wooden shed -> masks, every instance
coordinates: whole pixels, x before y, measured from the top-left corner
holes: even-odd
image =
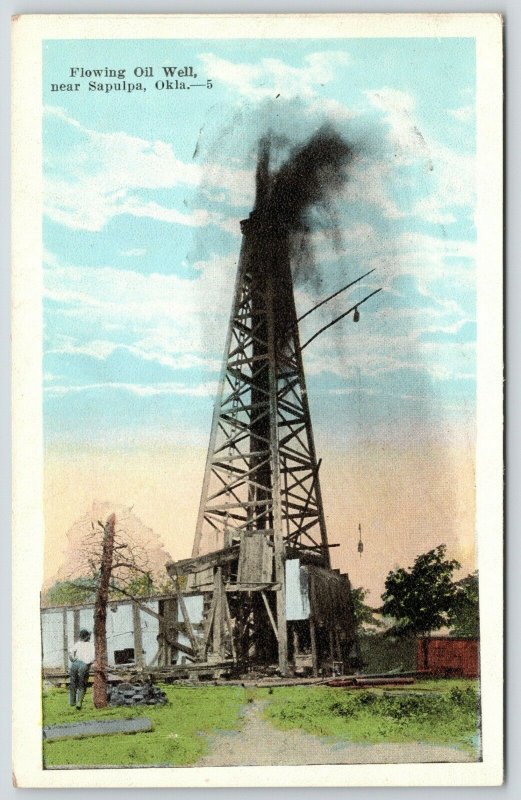
[[[418,639],[417,652],[417,671],[428,671],[435,675],[473,678],[479,676],[479,640],[470,638],[459,638],[447,636],[436,636],[432,637],[422,637]]]
[[[267,535],[261,532],[245,532],[239,544],[193,558],[168,563],[166,568],[174,583],[179,606],[182,614],[185,594],[198,592],[203,602],[202,630],[190,633],[190,648],[184,647],[184,651],[191,656],[194,663],[219,665],[224,669],[234,669],[242,673],[258,669],[270,669],[277,664],[277,649],[280,633],[276,623],[277,593],[281,591],[281,584],[274,580],[272,549]],[[300,553],[298,557],[287,558],[284,563],[284,629],[290,673],[307,672],[333,674],[349,668],[356,636],[350,585],[347,575],[324,567],[322,556],[312,553]],[[176,641],[172,638],[170,644],[175,651]]]

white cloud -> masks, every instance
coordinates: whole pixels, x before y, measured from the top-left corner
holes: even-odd
[[[414,214],[426,221],[435,224],[447,225],[456,222],[457,219],[453,213],[444,209],[440,203],[439,197],[435,195],[431,195],[417,202],[414,207]]]
[[[396,163],[409,164],[413,159],[422,158],[430,161],[431,157],[429,146],[419,128],[413,115],[415,108],[415,101],[411,94],[387,87],[378,90],[366,91],[366,95],[373,106],[384,112],[384,118],[390,128],[387,135],[394,152]]]
[[[122,214],[128,214],[138,217],[147,217],[166,222],[197,227],[201,227],[220,220],[220,216],[209,212],[203,209],[194,210],[192,213],[188,214],[183,213],[174,208],[166,208],[153,201],[144,202],[134,197],[122,203],[115,213]]]
[[[361,221],[344,229],[345,248],[335,253],[323,233],[314,234],[315,251],[320,262],[346,257],[363,272],[374,266],[380,275],[372,276],[385,290],[362,312],[372,323],[359,329],[346,320],[333,335],[326,334],[304,353],[309,374],[328,371],[350,381],[358,368],[368,380],[406,368],[442,381],[472,376],[474,349],[451,343],[421,343],[422,332],[456,333],[469,318],[458,303],[458,291],[473,292],[475,243],[416,233],[382,234],[382,229]],[[192,281],[169,275],[144,275],[128,270],[60,265],[50,253],[46,282],[48,295],[59,304],[53,312],[80,328],[87,321],[99,325],[99,338],[56,342],[55,352],[81,353],[104,360],[118,349],[174,369],[217,369],[226,329],[238,251],[227,259],[214,257],[194,265],[201,277]],[[252,171],[231,168],[241,162],[230,158],[226,168],[215,164],[202,172],[197,165],[180,163],[170,145],[130,137],[123,133],[98,134],[61,115],[62,120],[81,135],[81,145],[66,154],[65,163],[55,165],[73,178],[71,183],[54,176],[49,183],[48,213],[62,223],[99,231],[111,217],[122,214],[159,219],[169,223],[197,226],[215,224],[238,235],[238,220],[202,209],[186,210],[165,207],[143,193],[144,189],[204,186],[202,190],[214,200],[251,204],[254,181]],[[388,220],[403,220],[415,217],[435,224],[449,224],[473,205],[473,157],[449,149],[421,133],[412,96],[390,89],[368,92],[369,102],[383,114],[393,158],[356,157],[342,198],[352,205],[373,205]],[[318,81],[332,80],[338,61],[309,57],[304,68],[297,70],[274,58],[255,65],[237,65],[207,54],[207,64],[241,94],[258,99],[269,96],[284,80],[286,96],[302,95],[311,110],[318,102]],[[64,392],[110,387],[144,395],[189,393],[182,382],[150,385],[110,383],[58,388]],[[386,281],[401,276],[413,277],[422,302],[410,309],[398,301],[417,299],[411,285],[401,294],[398,281],[389,286]],[[415,199],[404,207],[398,182],[410,166]],[[125,331],[129,341],[123,344],[110,341],[109,326]],[[328,110],[346,119],[351,112],[332,100]],[[300,287],[297,301],[317,302]],[[418,200],[418,186],[425,186],[425,195]],[[92,172],[90,161],[97,157],[99,166]],[[435,282],[446,282],[443,296]],[[342,347],[335,347],[336,336],[342,336]]]
[[[357,111],[348,107],[339,101],[321,96],[317,96],[316,99],[310,99],[306,107],[306,113],[311,116],[316,115],[320,117],[325,115],[330,121],[340,124],[347,122],[360,115]]]
[[[474,155],[446,147],[424,132],[415,112],[415,100],[410,94],[387,87],[371,91],[365,93],[373,106],[383,112],[388,127],[387,138],[395,166],[416,166],[415,187],[425,185],[425,195],[406,210],[405,215],[416,217],[434,224],[448,224],[456,222],[455,207],[472,209],[475,202]],[[468,116],[470,106],[455,110],[452,116]],[[387,216],[392,216],[386,208],[386,200],[379,189],[380,204]]]
[[[151,384],[138,384],[119,382],[104,382],[79,385],[55,386],[45,387],[45,393],[50,396],[59,396],[73,393],[75,394],[92,391],[105,390],[115,390],[124,391],[142,397],[151,397],[165,395],[182,395],[196,397],[210,397],[216,394],[217,388],[217,382],[212,381],[194,385],[168,382]]]
[[[175,370],[190,369],[218,372],[228,322],[229,306],[237,259],[217,257],[194,264],[200,276],[196,281],[169,275],[148,275],[116,269],[63,266],[50,254],[52,265],[46,271],[46,291],[58,304],[52,313],[76,334],[76,338],[55,336],[48,349],[52,352],[84,355],[103,360],[119,350],[144,361],[151,361]],[[354,326],[351,317],[319,338],[304,354],[307,373],[311,376],[328,372],[348,381],[355,380],[358,369],[368,390],[397,370],[409,370],[437,381],[459,380],[472,375],[475,355],[473,346],[451,342],[422,342],[421,335],[425,332],[456,333],[468,319],[453,297],[440,296],[431,284],[447,267],[445,259],[456,253],[471,264],[474,248],[471,242],[454,242],[416,234],[397,236],[399,248],[391,275],[408,274],[415,277],[419,291],[431,305],[404,307],[402,301],[411,298],[409,290],[403,295],[396,289],[389,290],[385,274],[376,277],[385,290],[362,309],[362,322]],[[114,382],[79,385],[73,378],[69,387],[63,380],[53,386],[54,395],[106,388],[118,389],[144,396],[167,394],[213,393],[215,383],[204,382],[194,387],[181,382],[143,384]],[[378,232],[366,223],[357,223],[348,230],[348,247],[363,249]],[[329,316],[312,315],[302,324],[301,341],[305,340],[327,320],[346,309],[345,298],[340,297],[338,309],[327,307]],[[318,300],[306,287],[300,287],[296,294],[298,306],[304,311]],[[106,322],[125,331],[125,343],[112,341]],[[102,335],[91,339],[93,327]]]
[[[464,324],[472,321],[472,315],[465,308],[475,292],[475,242],[457,241],[416,233],[401,234],[393,239],[391,253],[388,241],[373,227],[365,223],[358,223],[343,231],[344,251],[336,254],[338,258],[348,257],[357,264],[357,272],[349,271],[352,279],[374,265],[378,270],[360,284],[327,305],[318,314],[309,316],[302,324],[301,341],[306,341],[316,330],[352,305],[355,298],[381,286],[384,290],[361,309],[362,321],[357,325],[352,325],[352,317],[347,318],[323,334],[305,352],[306,369],[310,375],[328,372],[348,380],[356,379],[357,369],[370,384],[388,374],[400,370],[412,370],[435,381],[458,380],[473,373],[475,355],[473,342],[453,342],[449,337],[458,333]],[[296,297],[300,314],[318,301],[305,286],[299,288]],[[423,342],[424,333],[448,334],[447,340],[436,342]],[[404,276],[415,280],[402,285],[397,279]],[[335,289],[328,284],[322,295],[326,296]],[[318,239],[314,244],[317,251],[323,249]]]
[[[59,338],[55,346],[46,350],[50,354],[83,355],[100,360],[105,360],[117,351],[128,352],[136,358],[157,363],[177,371],[198,368],[217,372],[221,364],[219,359],[206,358],[193,353],[180,353],[172,336],[170,341],[160,340],[157,336],[146,340],[142,340],[134,344],[129,345],[107,340],[91,340],[79,345],[72,337]]]
[[[334,351],[334,338],[327,341],[313,354],[305,350],[305,364],[307,374],[311,376],[323,373],[329,373],[349,381],[358,381],[361,377],[363,390],[369,392],[381,381],[385,382],[385,376],[398,371],[414,372],[435,381],[466,380],[474,376],[473,370],[475,355],[473,343],[419,343],[414,335],[390,335],[384,336],[373,334],[370,330],[365,333],[363,345],[353,342],[352,337],[346,336],[343,340],[343,354]]]
[[[438,145],[434,150],[434,156],[437,169],[438,191],[440,201],[450,206],[473,206],[475,202],[475,160],[473,155],[457,152],[452,149]]]
[[[104,360],[117,348],[124,348],[139,358],[158,362],[175,369],[206,365],[210,370],[216,367],[215,357],[216,347],[219,357],[225,334],[237,261],[236,255],[228,257],[217,256],[193,264],[200,275],[198,279],[190,279],[168,274],[147,274],[109,267],[89,267],[60,264],[52,254],[44,272],[45,296],[53,301],[54,328],[58,331],[66,327],[77,332],[77,338],[61,338],[49,330],[50,341],[47,349],[67,353],[77,353]],[[114,343],[110,334],[111,330],[124,331],[126,341]],[[92,339],[93,326],[98,332],[98,337]]]
[[[389,189],[391,183],[393,166],[387,161],[359,157],[354,159],[350,172],[349,178],[342,193],[344,199],[353,204],[367,204],[375,206],[383,213],[384,217],[391,219],[398,219],[407,216],[406,212],[400,209],[395,201],[391,196]]]
[[[447,109],[447,113],[454,117],[456,119],[461,122],[469,122],[473,119],[475,114],[475,110],[474,106],[470,105],[466,105],[457,108],[451,109]]]
[[[56,346],[48,348],[46,353],[53,354],[83,355],[100,360],[104,360],[112,354],[117,347],[116,343],[102,340],[92,340],[80,345],[76,343],[73,339],[67,337]]]
[[[300,315],[348,281],[374,267],[377,271],[303,321],[301,327],[301,341],[305,342],[320,327],[345,311],[359,298],[381,286],[383,291],[360,309],[362,320],[359,325],[352,325],[352,315],[321,335],[304,353],[308,374],[330,373],[352,381],[358,369],[367,381],[386,381],[385,375],[400,370],[412,370],[435,381],[459,380],[462,374],[472,374],[475,354],[473,347],[449,342],[449,337],[458,333],[464,324],[473,321],[472,300],[475,290],[475,242],[465,240],[459,241],[417,233],[404,233],[393,237],[391,242],[376,228],[364,222],[358,222],[342,230],[343,248],[332,253],[324,233],[316,233],[313,238],[314,251],[325,259],[321,266],[321,276],[338,275],[331,265],[331,261],[346,261],[350,268],[345,280],[327,281],[318,297],[308,285],[300,286],[296,293],[297,308]],[[432,343],[422,342],[425,333],[448,334],[447,341]]]
[[[50,383],[61,380],[63,376],[56,375],[47,371],[46,370],[43,374],[43,379],[44,383]]]
[[[99,231],[114,217],[125,214],[140,217],[148,217],[171,223],[199,227],[214,223],[226,230],[231,230],[231,221],[221,214],[212,214],[204,209],[195,209],[187,213],[171,207],[164,207],[152,200],[143,198],[143,192],[186,186],[193,190],[204,179],[204,185],[222,190],[225,186],[228,202],[239,205],[251,200],[253,189],[253,172],[245,170],[232,170],[219,165],[208,165],[204,170],[197,164],[187,164],[178,159],[171,144],[159,141],[149,141],[120,132],[101,133],[85,127],[58,108],[48,107],[45,111],[48,117],[75,130],[75,143],[53,151],[50,146],[46,148],[44,191],[44,210],[48,217],[57,223],[76,229]]]
[[[334,79],[338,65],[344,66],[349,63],[349,56],[343,51],[309,53],[304,59],[305,67],[294,67],[277,58],[264,58],[254,63],[237,63],[223,59],[211,53],[203,53],[200,57],[209,75],[217,81],[222,81],[242,95],[246,96],[251,100],[257,100],[278,95],[283,98],[303,97],[307,98],[315,96],[320,88]],[[340,104],[334,107],[338,115]]]
[[[377,396],[381,394],[379,390],[364,388],[360,388],[352,386],[345,386],[329,390],[328,394],[335,396],[351,395],[372,396]]]
[[[388,278],[407,275],[417,278],[421,289],[430,283],[449,278],[452,288],[464,285],[467,290],[475,286],[475,272],[476,242],[469,240],[459,240],[415,232],[403,232],[390,237],[374,226],[362,221],[340,229],[341,246],[333,249],[326,233],[319,230],[312,235],[311,241],[316,260],[325,276],[329,273],[337,274],[332,265],[346,262],[349,266],[349,275],[352,279],[372,268],[378,271],[365,281],[363,285],[376,281],[385,284]],[[335,289],[328,283],[323,292],[324,297]],[[305,286],[298,289],[300,293],[306,293]],[[353,260],[357,271],[353,272]]]

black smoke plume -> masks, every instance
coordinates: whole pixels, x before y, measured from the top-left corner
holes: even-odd
[[[327,206],[335,193],[341,189],[347,177],[346,168],[353,156],[353,149],[330,125],[324,125],[303,145],[294,149],[289,158],[278,170],[270,173],[270,160],[272,144],[270,135],[261,138],[257,166],[255,211],[270,217],[274,222],[278,221],[290,230],[302,230],[306,224],[306,214],[311,207],[320,205]]]
[[[333,202],[334,196],[342,187],[347,177],[346,168],[353,156],[353,150],[331,126],[323,126],[302,145],[293,149],[282,165],[272,168],[271,159],[279,157],[281,142],[268,135],[260,139],[256,175],[256,194],[255,205],[249,220],[242,221],[246,239],[242,256],[252,273],[260,283],[270,274],[275,298],[274,308],[276,341],[279,352],[284,350],[296,328],[296,315],[293,294],[293,281],[319,283],[319,274],[313,252],[311,210],[319,208],[327,214],[330,234],[334,243],[339,241],[339,228]]]

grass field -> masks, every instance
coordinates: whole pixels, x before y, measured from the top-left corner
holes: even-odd
[[[92,704],[92,695],[89,691],[81,711],[68,707],[68,692],[63,689],[54,689],[44,693],[43,716],[45,725],[99,719],[147,717],[153,722],[153,731],[148,733],[124,734],[44,742],[44,760],[46,766],[59,765],[162,765],[181,766],[193,764],[205,753],[207,747],[206,740],[202,734],[219,730],[237,729],[241,725],[240,710],[244,700],[244,690],[240,687],[185,687],[163,686],[170,703],[165,706],[119,707],[96,710]]]
[[[66,689],[53,689],[44,693],[43,712],[45,725],[97,719],[148,717],[154,723],[151,733],[123,734],[57,741],[44,743],[45,766],[62,765],[160,765],[183,766],[196,763],[208,748],[206,733],[241,729],[241,709],[244,704],[259,700],[265,702],[264,714],[273,726],[281,730],[298,729],[311,734],[342,740],[368,743],[395,742],[424,742],[459,746],[476,753],[479,718],[479,698],[477,680],[430,680],[392,690],[372,689],[354,690],[321,686],[300,686],[265,689],[245,689],[239,686],[208,687],[163,686],[169,700],[168,706],[94,709],[90,690],[81,711],[68,707]]]
[[[278,729],[299,729],[312,734],[365,743],[398,742],[420,742],[455,745],[476,752],[479,720],[479,699],[477,682],[470,680],[431,680],[420,682],[413,687],[388,690],[349,690],[318,686],[307,692],[305,687],[286,687],[274,690],[264,714]]]

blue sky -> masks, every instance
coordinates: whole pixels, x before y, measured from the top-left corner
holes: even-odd
[[[298,144],[328,120],[356,147],[346,186],[336,201],[341,240],[333,247],[326,220],[315,214],[311,238],[317,262],[317,280],[295,286],[300,311],[369,269],[377,268],[365,283],[305,320],[303,339],[377,285],[384,290],[362,309],[358,326],[347,319],[304,351],[314,426],[326,436],[333,426],[338,443],[386,429],[467,424],[473,419],[475,387],[475,231],[474,227],[475,93],[475,55],[473,39],[355,39],[351,40],[53,41],[44,44],[44,245],[45,257],[44,408],[47,443],[79,444],[108,436],[116,443],[172,440],[202,443],[207,438],[240,246],[239,220],[251,211],[257,138],[269,128],[280,138],[282,160],[289,140]],[[70,67],[126,69],[128,82],[136,65],[155,69],[145,92],[88,92],[85,79],[79,92],[50,92],[50,83],[69,81]],[[154,90],[163,65],[193,65],[201,82],[212,79],[212,87],[180,92]]]

